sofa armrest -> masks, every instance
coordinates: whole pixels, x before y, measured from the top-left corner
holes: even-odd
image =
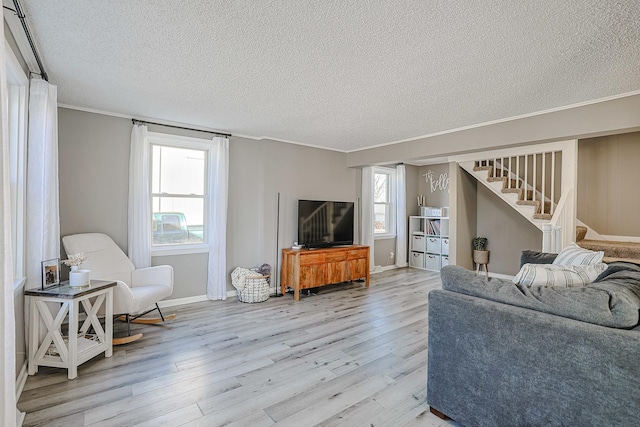
[[[640,411],[640,365],[636,362],[640,350],[640,331],[609,328],[445,290],[435,290],[429,293],[428,316],[428,362],[427,401],[429,405],[464,425],[489,426],[545,426],[566,424],[587,426],[610,425],[620,426],[637,424],[637,415]]]
[[[552,264],[558,254],[554,253],[547,253],[530,250],[524,250],[521,255],[520,262],[520,267],[527,263],[534,264]]]
[[[137,269],[132,272],[132,287],[152,285],[160,285],[168,288],[173,289],[173,267],[166,265]]]

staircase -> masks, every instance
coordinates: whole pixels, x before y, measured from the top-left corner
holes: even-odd
[[[574,190],[577,173],[577,140],[485,152],[459,156],[453,160],[466,171],[543,232],[543,251],[550,252],[559,251],[575,239],[576,203]]]
[[[615,261],[628,261],[638,263],[640,263],[640,243],[634,242],[613,241],[607,240],[586,239],[587,227],[581,226],[576,226],[576,243],[583,248],[595,251],[604,251],[604,262],[609,263]]]
[[[533,206],[533,212],[531,217],[535,220],[543,220],[550,221],[553,216],[551,212],[552,205],[550,200],[545,200],[544,204],[539,200],[535,200],[534,194],[534,190],[529,189],[525,190],[522,179],[513,179],[509,177],[509,171],[504,169],[498,169],[497,174],[493,165],[480,166],[478,161],[474,163],[473,172],[487,171],[487,176],[486,181],[490,183],[501,183],[500,193],[505,194],[515,194],[517,197],[515,204],[521,206]]]

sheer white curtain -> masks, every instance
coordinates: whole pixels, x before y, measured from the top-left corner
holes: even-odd
[[[226,300],[226,284],[227,280],[226,263],[226,229],[227,223],[228,189],[229,138],[213,137],[211,144],[211,148],[209,152],[209,203],[207,209],[207,222],[208,226],[207,241],[209,248],[207,298],[211,300]]]
[[[128,256],[137,268],[151,267],[151,226],[150,222],[151,216],[149,176],[150,152],[147,125],[135,124],[131,133],[129,173],[128,218]]]
[[[373,183],[374,169],[371,167],[364,167],[362,170],[362,212],[361,225],[362,235],[361,244],[369,246],[370,250],[369,260],[370,258],[370,270],[373,270],[375,262],[374,261],[374,235],[373,224],[374,208]]]
[[[407,226],[406,203],[406,166],[402,164],[396,166],[396,266],[401,267],[407,266]]]
[[[2,352],[2,370],[0,374],[2,382],[0,417],[0,425],[12,427],[16,425],[15,372],[15,328],[13,282],[13,262],[11,236],[11,214],[8,123],[7,100],[7,89],[5,69],[5,45],[0,46],[0,103],[0,137],[1,141],[0,156],[0,209],[2,213],[2,229],[0,229],[0,243],[2,254],[0,265],[0,285],[2,289],[0,300],[0,310],[2,310],[2,326],[0,330],[0,340],[5,343]],[[0,29],[0,36],[4,40],[3,29]]]
[[[59,193],[58,174],[58,150],[57,87],[39,79],[32,79],[30,83],[28,139],[27,148],[27,214],[26,231],[27,289],[41,286],[41,261],[60,257]]]

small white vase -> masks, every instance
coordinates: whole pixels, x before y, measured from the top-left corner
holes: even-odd
[[[90,270],[82,270],[77,267],[79,266],[72,266],[69,275],[69,285],[72,287],[85,287],[90,285]]]

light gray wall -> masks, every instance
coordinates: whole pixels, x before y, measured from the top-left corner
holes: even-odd
[[[29,76],[29,69],[27,64],[22,55],[15,39],[6,21],[2,21],[4,22],[4,30],[5,38],[12,51],[18,60],[19,63],[25,74],[25,75]]]
[[[266,263],[276,266],[280,261],[280,249],[290,247],[297,238],[297,199],[356,201],[356,169],[346,168],[346,154],[267,140],[254,140],[232,136],[230,142],[229,203],[227,229],[227,269],[229,273],[237,266],[251,267]],[[128,166],[131,120],[63,108],[59,108],[59,146],[61,235],[99,231],[110,235],[124,251],[127,247],[127,216]],[[173,265],[175,274],[174,298],[203,295],[206,291],[206,254],[154,257],[151,263]],[[150,126],[148,130],[209,139],[211,135],[155,126]],[[279,245],[276,249],[277,199],[280,192],[280,223]],[[233,289],[228,275],[227,289]]]
[[[488,266],[489,272],[511,275],[518,273],[521,251],[528,249],[540,251],[542,247],[542,235],[541,231],[514,209],[509,206],[484,185],[477,183],[477,237],[488,237],[488,244],[487,248],[490,252],[490,260]],[[468,241],[468,247],[471,248],[471,241]],[[469,256],[471,256],[471,249],[469,249]],[[463,246],[466,242],[460,242]]]
[[[436,158],[458,153],[472,152],[525,144],[600,136],[640,130],[640,94],[626,97],[549,113],[443,134],[385,146],[352,152],[347,155],[347,166],[360,166],[383,163],[400,162],[408,162],[419,159]]]
[[[390,259],[390,253],[396,251],[396,238],[390,238],[388,239],[376,239],[374,245],[374,261],[376,266],[387,266],[395,264],[395,257]]]
[[[125,252],[127,247],[128,158],[132,123],[126,119],[59,108],[58,112],[59,146],[59,164],[60,226],[61,236],[78,233],[97,232],[108,234]]]
[[[478,220],[477,205],[477,180],[465,171],[455,163],[449,163],[449,170],[451,191],[450,206],[450,264],[472,269],[473,265],[471,255],[471,239],[477,236],[477,224]]]
[[[417,203],[417,197],[420,193],[420,185],[419,181],[421,178],[419,174],[419,168],[415,166],[411,165],[405,165],[406,177],[406,210],[407,216],[414,216],[419,214],[419,211]]]
[[[437,164],[425,166],[421,166],[418,171],[419,178],[418,183],[419,183],[418,190],[419,194],[426,197],[427,206],[438,207],[449,206],[449,189],[442,189],[438,182],[440,179],[445,180],[449,178],[449,163],[443,163],[441,164]],[[431,178],[433,181],[433,186],[428,173],[431,172]]]
[[[631,237],[640,237],[640,222],[637,215],[640,210],[640,199],[638,189],[640,178],[640,131],[625,134],[580,140],[578,147],[578,182],[577,186],[578,218],[597,232],[604,235]]]

